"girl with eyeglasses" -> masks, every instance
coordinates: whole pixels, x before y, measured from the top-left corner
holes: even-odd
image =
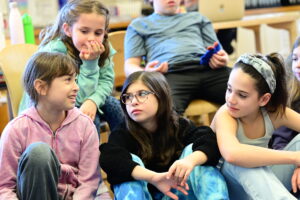
[[[124,84],[121,96],[121,105],[125,115],[125,122],[122,124],[111,133],[108,143],[102,144],[100,147],[101,154],[100,159],[100,163],[103,169],[107,174],[107,178],[114,191],[115,198],[125,200],[156,199],[186,199],[190,200],[207,199],[228,199],[227,187],[223,178],[219,171],[214,167],[218,162],[220,155],[216,141],[216,136],[209,127],[196,127],[188,120],[176,114],[173,110],[173,104],[171,98],[170,89],[164,76],[158,72],[153,72],[139,71],[130,75]]]

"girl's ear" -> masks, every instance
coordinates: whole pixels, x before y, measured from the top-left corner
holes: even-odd
[[[264,95],[259,98],[259,105],[262,107],[266,105],[269,101],[271,98],[271,94],[269,93],[265,93]]]
[[[34,87],[38,94],[42,96],[45,96],[47,93],[47,87],[48,89],[47,84],[45,81],[38,79],[37,78],[34,82]]]
[[[65,33],[68,37],[71,37],[72,36],[71,32],[72,34],[71,27],[66,23],[65,22],[62,26],[63,29]]]

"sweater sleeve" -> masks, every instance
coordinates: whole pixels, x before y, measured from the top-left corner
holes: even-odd
[[[141,57],[147,54],[145,47],[145,43],[144,39],[141,34],[140,35],[134,27],[134,22],[132,22],[128,27],[126,31],[124,46],[124,54],[125,60],[135,57]],[[137,19],[133,21],[136,21],[140,19]]]
[[[185,120],[184,125],[184,131],[183,129],[184,135],[184,145],[189,145],[187,144],[193,143],[192,147],[193,151],[202,151],[207,157],[207,162],[203,164],[206,165],[216,166],[221,156],[217,143],[216,135],[209,126],[204,126],[196,127],[192,122]],[[180,119],[181,121],[185,119]]]
[[[80,72],[77,76],[77,83],[79,87],[79,89],[76,100],[76,105],[79,106],[95,92],[97,88],[97,84],[99,79],[99,72],[98,59],[94,59],[96,60],[83,60],[81,65],[80,66]],[[97,102],[92,99],[97,105],[98,106]]]
[[[18,200],[16,192],[16,183],[17,175],[18,161],[21,155],[22,149],[22,148],[17,136],[18,130],[14,129],[16,128],[12,126],[12,123],[9,123],[4,130],[1,137],[0,144],[0,199]]]
[[[111,95],[113,89],[114,79],[114,70],[113,68],[114,64],[112,60],[113,56],[116,52],[110,44],[110,52],[109,57],[105,62],[104,66],[99,68],[97,62],[97,67],[99,71],[95,74],[95,73],[89,75],[94,76],[93,80],[89,79],[82,80],[78,80],[78,83],[83,82],[83,83],[87,82],[93,84],[93,89],[88,92],[90,93],[82,97],[82,99],[85,99],[81,101],[82,104],[86,99],[90,99],[97,104],[98,109],[103,106],[107,97],[107,96]],[[81,65],[81,69],[82,71],[82,67]]]
[[[89,120],[89,123],[86,123],[86,128],[84,141],[82,143],[80,151],[80,159],[78,165],[78,177],[79,185],[76,189],[73,195],[73,200],[78,199],[93,200],[99,184],[100,180],[100,171],[98,162],[100,153],[98,150],[99,144],[99,140],[97,132],[93,122]]]
[[[215,31],[212,25],[211,21],[209,21],[209,19],[204,16],[202,16],[202,26],[200,28],[201,36],[203,40],[204,46],[206,47],[210,46],[214,44],[214,42],[218,41],[218,39]]]
[[[122,126],[123,130],[120,127],[116,129],[110,135],[108,143],[102,144],[100,147],[100,165],[103,170],[107,173],[107,178],[109,183],[113,185],[125,182],[134,180],[131,174],[133,170],[138,164],[132,160],[131,153],[136,154],[135,149],[136,144],[131,137],[128,132],[124,131],[125,127]]]
[[[109,58],[111,59],[106,60],[104,66],[100,68],[99,72],[98,81],[97,79],[98,84],[96,86],[95,91],[87,98],[92,100],[97,104],[98,108],[99,108],[103,106],[107,97],[107,96],[111,95],[113,89],[114,79],[114,73],[112,57]]]

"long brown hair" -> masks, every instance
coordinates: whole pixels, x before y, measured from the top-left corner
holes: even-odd
[[[172,100],[169,86],[165,78],[162,74],[158,72],[153,72],[140,71],[133,73],[127,78],[125,82],[122,90],[122,94],[126,93],[129,86],[137,81],[141,81],[146,86],[154,93],[157,99],[158,103],[158,110],[156,114],[157,134],[155,134],[156,140],[160,143],[154,143],[153,137],[153,133],[150,133],[145,129],[138,123],[131,119],[126,110],[126,105],[123,103],[120,104],[125,114],[126,122],[127,127],[130,133],[137,141],[140,147],[139,155],[144,163],[148,163],[154,156],[160,160],[159,164],[163,165],[170,162],[174,155],[178,153],[178,158],[179,156],[178,149],[183,146],[178,136],[178,116],[173,109],[173,104]]]
[[[81,14],[97,13],[97,14],[105,16],[106,20],[105,25],[105,33],[103,43],[105,50],[101,55],[98,63],[100,67],[104,66],[106,60],[109,56],[110,49],[108,40],[108,36],[107,31],[108,33],[109,17],[109,12],[107,8],[98,0],[69,0],[61,9],[58,15],[54,24],[45,28],[45,29],[41,31],[40,36],[41,43],[40,46],[44,46],[50,42],[50,41],[58,38],[62,40],[62,41],[66,46],[68,54],[78,63],[80,64],[81,60],[79,57],[79,51],[75,47],[73,43],[71,38],[66,35],[62,27],[65,22],[71,27],[78,19]]]

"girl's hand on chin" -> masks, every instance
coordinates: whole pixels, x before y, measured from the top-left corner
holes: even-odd
[[[101,54],[105,51],[105,48],[103,44],[96,41],[91,41],[86,43],[86,48],[82,49],[79,56],[83,60],[94,60],[99,58]]]

